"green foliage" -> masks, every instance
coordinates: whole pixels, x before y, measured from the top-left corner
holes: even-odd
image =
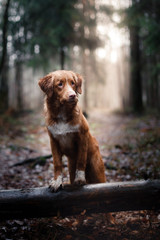
[[[88,0],[83,3],[78,0],[66,0],[68,1],[60,0],[47,0],[45,1],[41,0],[37,1],[31,0],[13,0],[11,4],[9,22],[9,34],[12,38],[12,51],[10,55],[15,53],[17,57],[17,61],[28,62],[30,65],[35,67],[40,65],[44,67],[47,67],[49,60],[60,54],[62,50],[68,49],[71,44],[86,47],[90,49],[94,49],[98,46],[99,42],[98,38],[95,36],[96,14],[95,5]],[[88,37],[84,36],[84,25],[88,28],[90,33]]]
[[[48,59],[54,56],[58,51],[60,47],[66,47],[72,42],[74,30],[74,24],[77,19],[78,14],[75,6],[76,0],[69,0],[65,1],[61,0],[58,1],[54,0],[47,0],[45,1],[41,0],[37,1],[31,0],[14,0],[12,2],[10,22],[10,33],[12,37],[13,51],[17,55],[18,59],[23,61],[27,59],[32,64],[38,65],[39,64],[43,64],[44,66],[48,63]]]
[[[147,0],[149,1],[142,0],[138,1],[136,0],[132,0],[132,4],[125,12],[125,22],[129,27],[129,28],[133,26],[138,26],[140,29],[140,35],[145,48],[146,54],[156,53],[158,49],[159,51],[160,49],[160,1],[158,0]]]

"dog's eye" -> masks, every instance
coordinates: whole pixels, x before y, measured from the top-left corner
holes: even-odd
[[[62,81],[61,83],[60,81],[58,84],[58,87],[62,87],[63,85]]]
[[[74,81],[71,81],[71,85],[74,86],[75,85]]]

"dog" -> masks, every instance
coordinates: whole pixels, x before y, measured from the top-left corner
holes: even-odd
[[[62,165],[62,156],[65,155],[68,159],[68,164],[70,180],[71,184],[82,185],[89,183],[102,183],[106,182],[105,171],[104,164],[100,153],[98,144],[95,138],[91,135],[87,121],[77,103],[78,101],[78,95],[82,93],[82,84],[83,80],[82,76],[72,71],[58,70],[59,71],[52,72],[39,80],[39,86],[46,95],[44,108],[45,110],[45,116],[47,129],[50,141],[54,164],[54,178],[50,182],[50,187],[52,191],[56,191],[63,186]]]
[[[87,121],[78,105],[78,95],[82,93],[82,84],[83,80],[82,76],[72,71],[59,70],[50,73],[39,80],[39,86],[46,95],[44,107],[45,113],[46,125],[50,141],[54,164],[54,178],[50,182],[49,186],[51,190],[56,192],[63,186],[62,163],[62,156],[66,155],[68,159],[68,164],[70,180],[70,184],[83,185],[87,183],[102,183],[106,182],[105,169],[103,161],[100,153],[98,144],[95,138],[91,135]],[[115,220],[111,213],[107,213],[107,221],[115,225]]]

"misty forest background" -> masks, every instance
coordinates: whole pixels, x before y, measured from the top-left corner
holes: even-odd
[[[72,70],[84,76],[83,91],[79,102],[83,110],[87,115],[91,133],[95,136],[98,141],[105,168],[105,172],[108,182],[112,182],[160,179],[160,0],[30,0],[0,0],[0,189],[20,189],[47,186],[53,175],[53,163],[48,136],[45,125],[43,113],[43,94],[38,85],[38,80],[49,72],[61,69]],[[85,240],[94,239],[99,240],[108,239],[159,240],[160,232],[160,212],[141,211],[119,212],[113,213],[117,224],[113,226],[107,222],[105,214],[98,214],[89,215],[84,211],[81,215],[63,218],[59,216],[45,219],[25,219],[0,222],[0,236],[2,240],[11,239],[33,239],[48,240],[52,239],[61,240],[72,239]],[[63,158],[63,179],[65,183],[69,183],[67,162]]]
[[[45,0],[34,1],[32,0],[0,0],[0,48],[0,112],[6,112],[7,109],[17,111],[38,109],[42,107],[42,94],[37,85],[38,79],[51,71],[61,69],[72,70],[83,75],[85,80],[83,95],[80,102],[84,111],[92,110],[94,108],[113,110],[141,112],[145,110],[155,109],[159,111],[160,103],[160,13],[160,1],[156,0],[114,0],[85,0],[81,1],[77,0]]]

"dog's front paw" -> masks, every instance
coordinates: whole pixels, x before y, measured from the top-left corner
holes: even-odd
[[[75,185],[85,185],[86,184],[85,173],[84,171],[80,170],[76,170],[76,174],[74,182]]]
[[[62,178],[61,174],[60,176],[58,176],[56,180],[52,178],[49,183],[49,187],[51,190],[52,191],[56,192],[57,190],[61,188],[63,184]]]

